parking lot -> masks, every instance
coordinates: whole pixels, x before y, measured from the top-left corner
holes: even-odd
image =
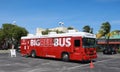
[[[37,58],[23,57],[18,53],[17,52],[17,57],[11,58],[9,53],[0,53],[0,72],[119,72],[120,70],[120,54],[110,55],[103,55],[102,53],[98,53],[98,57],[93,63],[94,69],[93,67],[91,70],[90,65],[89,63],[77,62],[76,61],[64,62],[60,60],[54,59]]]

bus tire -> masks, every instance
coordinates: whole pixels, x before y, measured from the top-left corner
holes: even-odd
[[[69,61],[69,54],[67,53],[63,53],[62,56],[62,60],[66,62]]]
[[[31,52],[31,57],[34,58],[36,57],[36,52],[34,51]]]

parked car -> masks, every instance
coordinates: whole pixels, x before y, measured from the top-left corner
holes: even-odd
[[[110,47],[106,47],[103,51],[103,54],[116,54],[117,52],[115,48]]]

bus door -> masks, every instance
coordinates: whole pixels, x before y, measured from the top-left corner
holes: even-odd
[[[81,41],[80,38],[75,38],[74,41],[74,52],[80,54]]]

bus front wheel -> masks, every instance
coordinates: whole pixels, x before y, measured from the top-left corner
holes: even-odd
[[[68,60],[69,62],[69,54],[67,53],[63,53],[62,56],[62,60],[67,62]]]
[[[34,51],[31,52],[31,57],[34,58],[36,57],[36,52]]]

